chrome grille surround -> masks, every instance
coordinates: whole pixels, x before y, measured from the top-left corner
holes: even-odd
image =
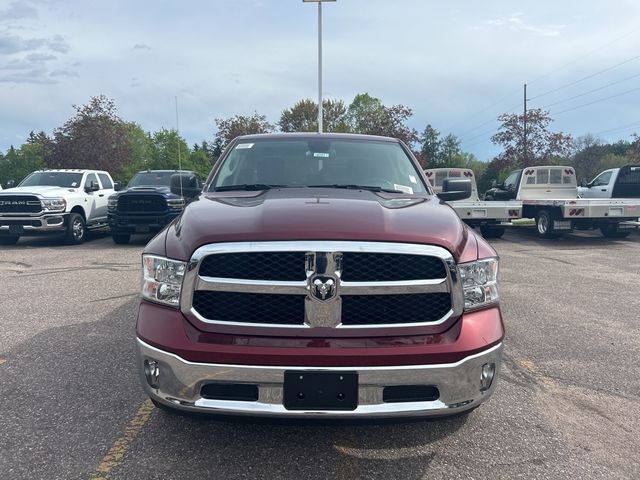
[[[264,328],[310,329],[321,327],[331,327],[340,329],[393,328],[441,325],[451,318],[461,316],[464,306],[464,299],[457,266],[451,253],[442,247],[417,244],[353,241],[275,241],[271,242],[243,242],[208,244],[197,249],[189,260],[183,281],[180,306],[183,314],[207,324]],[[261,294],[285,294],[305,296],[304,324],[297,325],[265,323],[231,322],[205,318],[192,305],[195,290],[206,291],[250,293]],[[355,325],[341,325],[341,295],[391,295],[441,293],[447,292],[451,297],[451,310],[437,321],[421,322]],[[249,252],[293,252],[305,252],[306,281],[278,281],[204,277],[198,274],[201,262],[209,255]],[[348,252],[361,252],[390,254],[423,255],[439,258],[445,265],[446,277],[434,279],[366,282],[346,282],[341,280],[342,255]],[[322,299],[313,296],[313,279],[335,279],[332,298]]]

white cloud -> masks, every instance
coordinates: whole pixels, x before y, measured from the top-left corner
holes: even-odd
[[[486,25],[498,27],[504,27],[515,32],[527,32],[542,36],[554,37],[559,35],[566,25],[558,24],[553,24],[535,25],[526,21],[524,13],[520,12],[486,21]]]

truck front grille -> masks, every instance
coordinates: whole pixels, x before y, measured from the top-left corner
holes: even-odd
[[[40,213],[42,210],[42,204],[38,197],[31,195],[0,195],[0,214],[29,214]]]
[[[163,196],[155,194],[124,194],[118,197],[117,211],[120,213],[139,213],[162,212],[167,211],[167,203]]]
[[[390,326],[438,325],[462,313],[463,303],[456,265],[450,253],[443,248],[423,245],[367,242],[313,241],[291,242],[237,243],[205,245],[194,253],[184,280],[181,303],[182,312],[210,324],[242,324],[250,326],[273,326],[306,328],[323,327],[356,328]]]

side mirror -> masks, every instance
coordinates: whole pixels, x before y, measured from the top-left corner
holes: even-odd
[[[114,182],[113,187],[114,191],[118,191],[122,190],[122,184],[119,182]]]
[[[188,174],[179,173],[172,175],[171,180],[170,189],[173,194],[182,196],[190,199],[196,197],[201,192],[201,188],[199,184],[198,179],[194,174]]]
[[[586,180],[584,179],[583,178],[580,182],[580,187],[585,187],[585,189],[588,185]]]
[[[467,199],[471,196],[472,188],[471,180],[467,178],[466,179],[456,178],[448,178],[443,180],[442,192],[437,195],[439,198],[445,201],[451,201]]]
[[[15,181],[13,180],[8,180],[6,183],[5,187],[8,188],[13,188],[15,185]]]
[[[99,190],[99,185],[97,182],[93,181],[91,181],[88,186],[85,187],[85,191],[88,193],[90,192],[94,192]]]

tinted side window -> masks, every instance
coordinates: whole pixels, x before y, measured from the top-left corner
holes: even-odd
[[[91,182],[96,182],[94,183],[98,184],[98,182],[97,178],[95,174],[91,173],[92,174],[88,174],[85,183],[85,188],[89,187],[91,184]]]
[[[516,183],[518,176],[519,172],[512,172],[506,179],[504,183],[505,190],[506,189],[515,189],[516,187]]]
[[[102,188],[105,189],[113,189],[113,184],[110,179],[106,174],[98,174],[98,178],[99,177],[102,184]]]
[[[610,170],[609,172],[605,172],[601,174],[594,179],[592,183],[592,186],[604,186],[608,185],[611,177],[612,173]]]

